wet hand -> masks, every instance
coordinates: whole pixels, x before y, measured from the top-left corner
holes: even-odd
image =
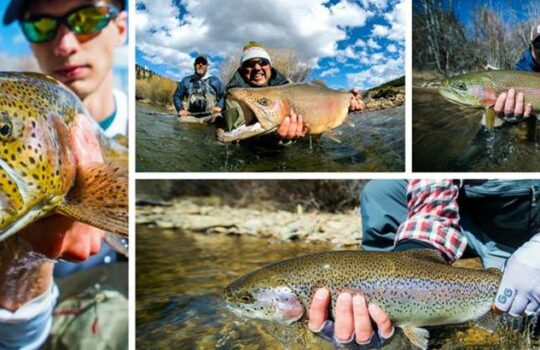
[[[211,114],[217,114],[221,112],[223,110],[219,107],[216,106],[211,109]]]
[[[301,115],[295,113],[291,107],[290,113],[290,117],[286,117],[283,121],[279,127],[276,132],[280,138],[288,139],[292,139],[302,137],[304,137],[307,131],[307,126],[303,124],[303,119]]]
[[[353,95],[351,98],[350,106],[349,107],[349,111],[359,111],[364,109],[365,107],[365,105],[363,101],[359,99],[359,91],[356,89],[352,89],[351,92]]]
[[[532,104],[528,102],[525,106],[524,100],[524,96],[521,92],[516,95],[516,92],[514,88],[512,88],[506,92],[501,93],[498,97],[493,108],[497,114],[500,118],[507,122],[518,122],[532,115]]]
[[[328,308],[330,301],[330,294],[328,290],[321,288],[316,291],[309,310],[309,329],[322,337],[335,343],[338,347],[344,344],[355,342],[360,346],[375,347],[382,345],[385,341],[393,336],[394,332],[394,328],[390,320],[384,311],[374,304],[367,304],[364,296],[359,294],[352,295],[348,293],[341,293],[338,297],[336,303],[335,318],[335,322],[328,320]],[[372,325],[372,319],[377,326],[377,332],[374,331]]]
[[[497,293],[494,306],[501,311],[506,312],[513,316],[519,316],[524,313],[528,315],[536,314],[540,314],[540,253],[540,233],[538,233],[511,255],[506,264],[501,282]]]
[[[180,110],[182,111],[178,111],[180,112],[178,113],[180,117],[184,117],[189,115],[190,113],[186,110]]]

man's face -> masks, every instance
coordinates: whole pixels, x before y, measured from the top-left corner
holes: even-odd
[[[43,43],[31,43],[31,47],[43,72],[48,74],[61,81],[70,88],[82,99],[96,91],[106,78],[112,71],[114,53],[115,49],[123,43],[126,35],[126,12],[122,12],[115,18],[101,31],[90,35],[76,35],[67,28],[64,24],[60,24],[57,35],[53,40]],[[63,16],[80,7],[87,4],[108,5],[106,1],[76,0],[34,0],[29,2],[27,11],[31,16],[40,15]]]
[[[244,62],[241,69],[243,79],[251,86],[258,87],[267,86],[269,81],[271,77],[271,66],[269,61],[263,58],[253,58],[248,61]]]
[[[202,59],[197,59],[195,62],[194,66],[196,74],[201,77],[203,77],[206,73],[208,70],[208,62]]]

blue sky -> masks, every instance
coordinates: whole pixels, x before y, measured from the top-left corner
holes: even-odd
[[[26,70],[39,71],[39,68],[33,56],[29,45],[22,33],[17,23],[13,23],[8,26],[0,25],[0,45],[1,49],[0,54],[1,70],[6,71],[17,71]],[[128,45],[126,44],[117,50],[114,67],[115,73],[115,81],[116,87],[126,92],[128,91]],[[0,1],[0,15],[2,20],[9,1]]]
[[[255,0],[229,0],[225,3],[217,0],[137,0],[136,29],[136,59],[137,63],[170,78],[177,80],[193,72],[193,60],[199,51],[209,54],[212,74],[219,76],[218,68],[221,62],[234,55],[240,55],[242,47],[249,41],[255,40],[275,49],[294,49],[302,61],[312,63],[315,67],[311,80],[323,80],[333,87],[366,89],[404,75],[404,47],[407,9],[404,0],[275,0],[271,1]]]

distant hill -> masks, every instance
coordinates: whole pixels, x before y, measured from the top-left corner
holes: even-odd
[[[405,85],[405,76],[403,76],[387,82],[376,87],[370,89],[367,91],[372,91],[384,88],[391,87],[400,87]]]
[[[152,77],[157,77],[177,83],[173,80],[172,80],[153,71],[138,64],[136,64],[136,78],[137,80],[142,79],[149,79]]]
[[[149,103],[166,106],[172,109],[172,97],[177,86],[177,82],[146,68],[136,64],[136,100],[143,100]]]

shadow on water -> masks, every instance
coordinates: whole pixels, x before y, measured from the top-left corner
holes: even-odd
[[[540,163],[538,139],[530,141],[527,136],[527,123],[523,122],[517,125],[506,124],[490,132],[481,126],[482,111],[458,106],[447,101],[439,95],[436,89],[426,88],[413,88],[413,171],[460,171],[483,172],[516,172],[539,171]]]
[[[333,349],[331,344],[316,337],[301,323],[286,327],[259,321],[242,319],[228,311],[222,298],[224,288],[235,279],[268,263],[295,256],[317,252],[331,250],[331,246],[300,243],[284,243],[244,236],[208,235],[138,225],[137,229],[136,310],[136,331],[137,349],[217,349],[221,350],[238,349]],[[501,346],[490,346],[476,333],[471,333],[463,326],[433,328],[430,348],[443,349],[499,349]],[[385,349],[412,349],[411,344],[398,332]]]
[[[404,106],[376,112],[359,113],[350,115],[355,127],[343,125],[337,129],[341,143],[336,142],[324,136],[311,145],[307,138],[285,147],[276,148],[258,146],[253,143],[248,145],[230,144],[224,145],[215,140],[215,127],[197,124],[178,123],[174,114],[145,104],[137,104],[136,135],[136,163],[137,171],[158,172],[192,171],[196,172],[231,171],[267,172],[276,171],[309,172],[319,172],[404,171]]]

